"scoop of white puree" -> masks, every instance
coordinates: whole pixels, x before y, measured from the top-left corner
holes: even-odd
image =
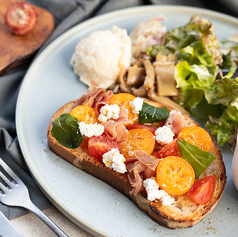
[[[126,29],[121,29],[115,26],[113,26],[111,30],[100,31],[96,31],[92,33],[89,37],[80,41],[76,47],[75,53],[73,55],[71,60],[71,64],[74,68],[74,72],[79,76],[81,81],[87,85],[90,85],[91,80],[93,80],[101,87],[105,89],[109,87],[117,80],[120,70],[120,66],[124,66],[124,70],[127,70],[129,68],[131,61],[131,40],[127,33]]]

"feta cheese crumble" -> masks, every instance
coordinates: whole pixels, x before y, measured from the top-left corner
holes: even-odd
[[[97,136],[99,136],[103,134],[104,130],[104,126],[100,124],[94,123],[89,124],[85,124],[85,122],[79,122],[79,129],[81,134],[88,137]]]
[[[166,191],[159,189],[159,186],[157,182],[152,178],[149,178],[145,180],[144,179],[143,184],[146,190],[147,194],[147,199],[150,201],[154,201],[155,199],[159,199],[162,205],[172,205],[174,202],[175,201]]]
[[[118,105],[116,104],[112,104],[114,105],[106,105],[101,107],[100,112],[100,116],[99,114],[98,119],[100,122],[104,122],[112,118],[115,119],[119,118],[120,109]]]
[[[129,102],[130,106],[131,106],[132,110],[133,113],[138,114],[142,108],[143,104],[143,99],[138,97],[137,96],[134,100]]]
[[[114,148],[112,149],[106,153],[103,154],[103,158],[102,160],[106,167],[110,168],[117,172],[121,173],[125,173],[127,171],[126,169],[126,165],[124,164],[125,160],[125,157],[121,154],[120,154],[118,149],[116,148]]]
[[[174,134],[171,129],[171,128],[167,126],[162,126],[164,127],[159,127],[155,132],[155,138],[158,143],[162,145],[168,144],[169,143],[173,141]]]

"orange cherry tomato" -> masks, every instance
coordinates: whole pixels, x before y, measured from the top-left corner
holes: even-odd
[[[70,114],[74,116],[81,122],[85,122],[86,124],[95,123],[97,122],[97,116],[95,111],[94,108],[91,107],[87,105],[80,105],[75,107],[74,107],[70,113]]]
[[[185,140],[189,143],[196,146],[205,151],[210,152],[212,147],[212,140],[208,132],[204,129],[198,126],[189,126],[191,127],[187,127],[181,130],[178,136],[179,137],[183,138]]]
[[[139,115],[132,112],[132,110],[129,102],[133,101],[136,97],[134,95],[126,93],[118,93],[120,94],[115,94],[111,97],[109,101],[109,105],[116,104],[121,108],[124,108],[128,110],[128,119],[132,121],[134,124],[138,119]],[[124,124],[126,126],[130,124]]]
[[[184,159],[180,157],[174,156],[168,156],[160,161],[156,170],[156,178],[159,185],[161,189],[165,190],[168,194],[173,195],[180,195],[184,194],[190,189],[194,182],[195,177],[195,173],[191,165]]]
[[[136,150],[141,150],[146,152],[149,154],[151,154],[153,152],[155,144],[155,140],[154,136],[149,130],[143,129],[131,129],[133,130],[129,130],[129,135],[127,140],[125,141],[120,142],[121,153],[127,158],[132,157],[133,157],[133,154],[130,154],[131,151]]]
[[[190,198],[197,203],[201,205],[204,205],[208,203],[211,199],[214,193],[216,185],[216,181],[215,176],[208,176],[198,180],[192,185],[191,189],[187,193]]]

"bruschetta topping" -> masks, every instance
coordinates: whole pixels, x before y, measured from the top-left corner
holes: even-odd
[[[74,148],[85,139],[87,144],[82,143],[90,155],[103,163],[108,168],[122,174],[127,173],[128,180],[131,186],[130,195],[136,195],[140,192],[146,193],[149,200],[155,198],[161,201],[162,205],[172,204],[174,199],[168,195],[182,195],[188,192],[197,178],[201,175],[216,157],[209,152],[211,149],[211,139],[209,134],[202,128],[197,126],[189,127],[185,127],[185,118],[180,112],[173,110],[169,112],[168,108],[164,107],[159,108],[144,102],[142,99],[126,93],[116,94],[98,87],[92,82],[87,94],[83,95],[76,103],[76,105],[69,114],[62,115],[59,119],[53,122],[52,134],[60,139],[61,144]],[[71,147],[68,141],[65,142],[63,132],[70,128],[70,133],[77,142]],[[69,126],[72,121],[75,127],[78,123],[78,130]],[[158,187],[151,184],[156,180]],[[154,181],[150,181],[151,177]]]

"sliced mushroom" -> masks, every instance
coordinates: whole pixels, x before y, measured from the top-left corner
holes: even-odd
[[[167,60],[167,56],[165,55],[159,54],[159,52],[156,56],[156,62],[166,62]]]
[[[131,93],[137,97],[146,97],[147,95],[147,89],[146,91],[145,87],[142,86],[138,88],[132,87],[131,89]]]
[[[129,67],[126,83],[126,85],[133,86],[138,86],[142,84],[145,78],[145,69],[141,67],[137,67],[135,66],[133,67]]]
[[[147,94],[150,99],[157,102],[164,104],[164,105],[169,107],[173,109],[181,111],[182,113],[188,116],[190,116],[190,113],[178,104],[176,103],[172,100],[167,97],[163,96],[159,96],[155,93],[153,89],[149,89]]]
[[[154,87],[155,79],[155,73],[154,68],[150,60],[148,59],[141,58],[141,62],[142,61],[145,68],[146,73],[146,77],[144,83],[144,87],[147,89],[153,88]]]
[[[157,92],[159,96],[177,96],[178,94],[178,90],[176,87],[176,83],[174,78],[174,74],[175,62],[169,60],[174,60],[174,58],[176,58],[171,55],[167,57],[167,56],[159,54],[157,54],[156,58],[156,62],[153,63],[153,65],[155,69],[156,78],[157,88]]]
[[[130,91],[129,87],[125,84],[124,77],[124,66],[122,65],[120,65],[120,69],[118,78],[120,86],[120,90],[123,92],[128,93],[130,93]]]
[[[170,64],[163,64],[155,66],[155,70],[157,87],[157,91],[158,95],[163,96],[177,96],[178,94],[178,90],[176,87],[176,83],[174,77],[174,71],[175,65],[172,63],[168,63]]]
[[[167,60],[171,62],[176,62],[177,59],[175,55],[171,53],[169,55],[168,53]]]

